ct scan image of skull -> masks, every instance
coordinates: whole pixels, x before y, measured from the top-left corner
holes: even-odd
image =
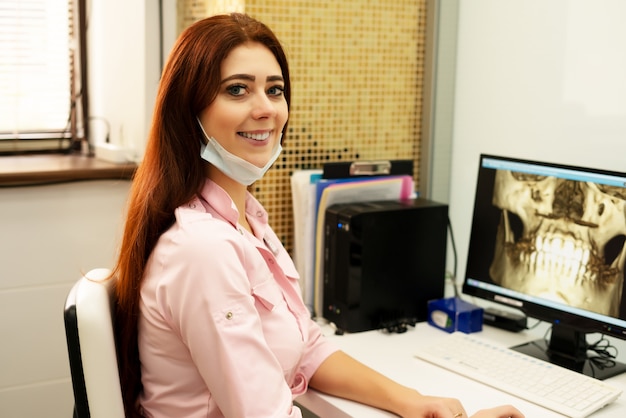
[[[626,191],[624,187],[607,186],[546,176],[540,176],[498,169],[496,173],[492,203],[501,211],[497,232],[494,257],[490,267],[490,274],[494,282],[512,290],[545,298],[572,306],[616,317],[619,313],[624,277],[624,263],[626,255]]]

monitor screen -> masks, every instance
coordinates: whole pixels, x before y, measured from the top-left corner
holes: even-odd
[[[585,334],[595,332],[626,339],[626,301],[624,295],[624,267],[626,255],[626,173],[487,155],[481,155],[479,165],[466,272],[462,292],[522,310],[529,316],[552,323],[551,340],[544,346],[540,340],[520,350],[595,376],[598,362],[589,364]],[[613,375],[624,371],[615,369],[607,373]]]

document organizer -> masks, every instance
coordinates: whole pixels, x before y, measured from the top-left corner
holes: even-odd
[[[410,322],[427,320],[427,301],[444,297],[448,210],[448,206],[422,198],[401,200],[338,204],[327,208],[325,220],[325,235],[323,289],[323,316],[336,325],[339,330],[353,332],[382,328],[403,321]]]

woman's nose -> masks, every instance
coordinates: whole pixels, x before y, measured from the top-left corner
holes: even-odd
[[[252,115],[255,119],[272,117],[276,115],[277,112],[276,105],[266,94],[260,94],[256,96],[253,104]]]

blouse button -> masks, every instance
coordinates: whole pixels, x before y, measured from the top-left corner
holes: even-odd
[[[230,312],[227,312],[225,316],[227,320],[231,320],[233,316],[233,313],[229,311]]]
[[[195,203],[190,203],[189,206],[190,208],[195,209],[196,205]]]
[[[257,211],[257,217],[261,217],[263,216],[263,212],[259,211]]]

